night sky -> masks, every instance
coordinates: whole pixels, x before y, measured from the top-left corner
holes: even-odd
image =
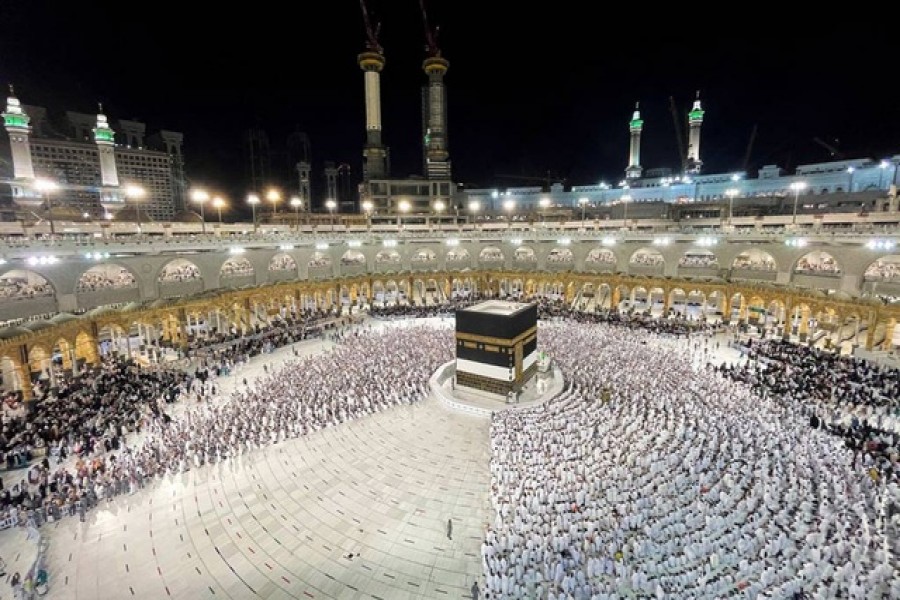
[[[712,13],[682,2],[665,8],[558,1],[541,4],[501,1],[429,0],[429,19],[441,27],[439,42],[448,61],[449,135],[455,180],[471,186],[536,185],[533,181],[499,177],[508,174],[542,177],[548,170],[572,184],[620,181],[627,160],[629,119],[634,102],[639,99],[645,121],[642,161],[644,167],[677,166],[679,159],[668,97],[673,96],[683,119],[698,88],[706,111],[701,152],[706,172],[740,170],[754,124],[759,128],[749,161],[750,170],[772,162],[791,169],[799,163],[830,160],[830,152],[811,140],[816,136],[834,145],[849,158],[900,153],[900,102],[892,91],[897,76],[888,15],[875,6],[865,15],[846,7],[822,19],[786,17],[778,6],[722,4]],[[219,2],[215,11],[197,11],[190,2],[54,2],[3,0],[0,4],[0,81],[13,81],[22,103],[47,106],[52,112],[74,110],[91,113],[100,99],[111,119],[133,117],[148,123],[148,132],[161,128],[183,131],[190,182],[216,187],[238,198],[249,190],[241,150],[241,132],[254,125],[264,128],[277,151],[295,129],[310,135],[315,171],[324,160],[350,163],[358,177],[364,133],[363,80],[355,56],[364,49],[365,36],[358,0],[318,2],[248,2],[237,12]],[[381,40],[388,63],[382,77],[384,137],[392,152],[393,176],[421,173],[420,88],[423,83],[424,36],[417,0],[368,0],[373,19],[382,22]]]

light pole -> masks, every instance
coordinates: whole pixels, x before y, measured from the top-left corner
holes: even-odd
[[[797,215],[798,201],[800,192],[806,188],[807,186],[806,182],[802,181],[795,181],[790,184],[790,188],[795,192],[793,205],[792,220],[792,225],[796,226]]]
[[[468,210],[472,216],[473,224],[477,226],[476,220],[477,218],[477,214],[481,207],[480,202],[476,200],[471,200],[468,205]]]
[[[543,223],[545,223],[546,213],[547,209],[551,206],[551,202],[550,198],[544,197],[540,199],[538,203],[540,211],[541,221]]]
[[[213,207],[217,210],[218,216],[218,220],[220,227],[222,224],[222,210],[226,204],[222,197],[217,196],[213,198],[212,203]]]
[[[252,211],[252,217],[254,232],[256,232],[258,228],[256,216],[256,207],[261,201],[258,195],[254,194],[249,194],[247,198],[247,203],[251,205]]]
[[[266,199],[272,203],[273,213],[273,225],[275,222],[275,218],[277,214],[277,204],[281,199],[281,194],[278,190],[274,188],[270,188],[266,194]]]
[[[137,228],[140,233],[141,230],[141,225],[140,202],[146,195],[146,190],[141,186],[133,184],[125,186],[125,197],[135,202],[136,216]]]
[[[727,222],[730,226],[733,218],[733,203],[735,196],[737,196],[739,192],[736,188],[730,188],[725,191],[725,194],[729,201],[729,206]]]
[[[623,204],[623,227],[627,229],[628,228],[627,217],[627,208],[628,204],[632,199],[630,195],[626,194],[620,197],[620,199]]]
[[[59,188],[58,184],[52,180],[42,179],[35,180],[34,186],[44,197],[47,203],[48,217],[51,236],[55,236],[55,225],[52,213],[52,204],[51,193]]]
[[[582,213],[581,219],[582,221],[582,226],[583,228],[586,216],[586,207],[589,201],[588,197],[581,197],[577,202],[581,205]]]
[[[361,205],[366,215],[367,227],[367,231],[371,229],[371,217],[374,206],[373,202],[370,200],[364,200]]]
[[[333,233],[334,229],[334,212],[336,208],[337,204],[334,199],[328,199],[325,203],[326,207],[329,211],[330,215],[330,229]]]
[[[191,192],[191,200],[195,203],[199,204],[201,212],[202,232],[205,236],[206,233],[205,220],[205,204],[210,198],[209,194],[204,190],[198,189]]]
[[[503,207],[507,213],[508,229],[511,229],[512,217],[512,212],[516,209],[516,204],[515,200],[511,199],[504,200]]]
[[[397,223],[398,231],[402,229],[402,215],[410,210],[411,208],[409,201],[405,200],[401,200],[398,204]]]
[[[297,230],[299,230],[299,223],[300,225],[299,216],[299,212],[303,202],[299,197],[295,196],[290,199],[290,205],[294,208],[295,212],[295,221]]]
[[[440,230],[440,217],[441,213],[445,210],[446,206],[442,200],[436,200],[433,204],[433,208],[435,212],[438,217],[438,226]]]

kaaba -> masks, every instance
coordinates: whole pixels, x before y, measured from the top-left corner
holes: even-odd
[[[537,304],[491,300],[456,311],[456,385],[495,395],[506,396],[511,392],[518,392],[537,371]]]

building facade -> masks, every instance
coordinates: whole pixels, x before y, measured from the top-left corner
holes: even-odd
[[[131,199],[140,203],[140,211],[145,218],[159,221],[172,220],[177,212],[184,208],[185,180],[182,147],[183,137],[179,132],[161,131],[145,139],[146,125],[138,121],[120,120],[111,125],[102,111],[95,115],[68,111],[61,122],[54,124],[47,116],[47,111],[43,107],[20,106],[14,95],[7,99],[5,125],[11,144],[7,155],[13,168],[2,174],[13,188],[13,201],[33,208],[44,207],[45,203],[29,201],[41,196],[34,184],[42,178],[56,185],[53,194],[47,199],[59,212],[86,214],[90,218],[98,218],[125,206],[128,200],[125,193],[126,186],[140,186],[144,191],[144,196]],[[28,113],[37,115],[32,126],[28,122]]]

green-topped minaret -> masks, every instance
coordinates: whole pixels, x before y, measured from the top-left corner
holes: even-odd
[[[639,103],[636,103],[632,118],[629,123],[629,127],[631,136],[630,141],[629,162],[625,172],[628,179],[640,178],[642,174],[642,168],[640,164],[640,147],[641,135],[643,124],[639,109]]]
[[[25,112],[15,94],[12,84],[10,84],[6,107],[2,114],[5,128],[9,136],[13,165],[14,178],[18,180],[31,180],[35,179],[30,146],[30,137],[31,131],[30,118]]]
[[[100,164],[101,184],[102,188],[100,203],[108,212],[115,212],[124,206],[119,187],[119,182],[115,157],[115,133],[110,126],[106,116],[103,112],[102,104],[98,104],[97,124],[93,130],[94,141],[97,146]]]
[[[689,129],[689,142],[687,152],[688,172],[693,173],[699,173],[702,166],[702,162],[700,158],[700,134],[705,112],[701,107],[700,94],[698,89],[691,111],[688,113]]]

